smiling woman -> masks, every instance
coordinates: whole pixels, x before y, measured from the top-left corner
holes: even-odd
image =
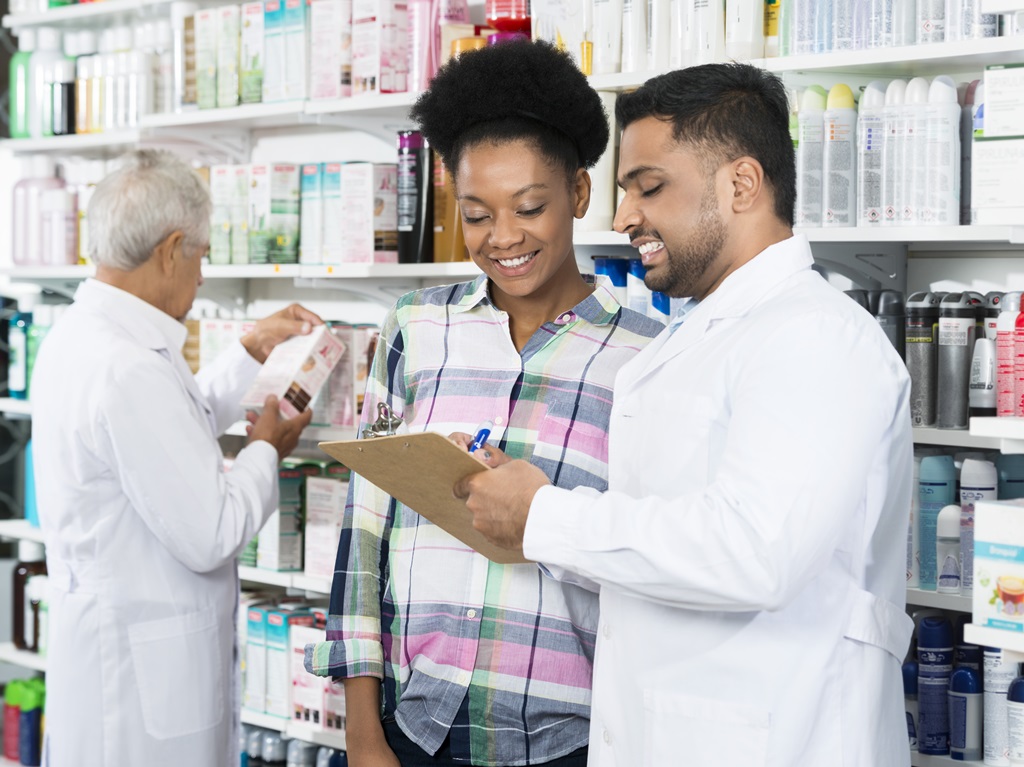
[[[384,402],[410,432],[475,433],[480,422],[492,422],[490,444],[538,466],[555,486],[606,488],[608,423],[614,376],[664,326],[620,306],[606,288],[589,283],[579,272],[572,246],[573,222],[585,214],[590,198],[589,172],[608,144],[608,126],[600,99],[568,57],[543,43],[507,43],[464,54],[443,67],[412,110],[424,135],[452,173],[469,253],[484,273],[473,282],[425,289],[404,296],[384,321],[364,400],[365,419]],[[586,763],[591,677],[597,613],[597,595],[547,577],[534,565],[495,565],[360,478],[353,475],[333,585],[326,641],[307,647],[307,668],[315,673],[345,678],[348,752],[352,762],[386,765],[547,765],[581,767]]]

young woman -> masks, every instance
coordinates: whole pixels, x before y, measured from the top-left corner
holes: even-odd
[[[599,98],[569,58],[543,43],[513,42],[467,53],[443,67],[411,113],[453,176],[468,252],[483,274],[472,282],[419,290],[400,299],[383,324],[364,400],[363,423],[374,421],[379,401],[387,404],[409,431],[472,432],[485,420],[494,424],[488,442],[541,468],[556,486],[606,488],[607,428],[615,373],[664,326],[619,305],[605,287],[596,287],[580,275],[573,248],[573,221],[585,215],[591,198],[589,173],[608,143],[608,124]],[[334,579],[326,641],[307,649],[307,669],[345,679],[348,757],[354,767],[385,765],[585,765],[597,603],[596,594],[549,579],[537,565],[496,565],[357,476],[353,476]]]

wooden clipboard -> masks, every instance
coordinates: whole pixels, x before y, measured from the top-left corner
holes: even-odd
[[[452,489],[457,481],[470,474],[489,469],[445,437],[436,433],[425,432],[357,440],[319,443],[320,449],[453,536],[498,564],[515,564],[529,562],[521,554],[494,545],[473,528],[472,514],[462,501],[453,496]]]

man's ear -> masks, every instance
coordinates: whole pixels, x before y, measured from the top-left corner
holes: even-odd
[[[162,273],[168,274],[173,273],[181,259],[185,257],[184,248],[184,235],[180,230],[176,230],[155,246],[151,259],[156,259]]]
[[[748,156],[742,156],[729,164],[730,181],[732,188],[732,209],[734,213],[741,213],[748,212],[766,192],[763,166],[755,159]]]

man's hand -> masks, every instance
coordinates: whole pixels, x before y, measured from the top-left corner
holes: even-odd
[[[313,411],[309,408],[294,418],[286,419],[280,415],[278,401],[275,396],[271,395],[266,399],[262,413],[257,416],[253,413],[246,415],[251,424],[246,427],[250,443],[260,440],[270,443],[278,452],[279,460],[282,460],[292,453],[297,445],[303,428],[310,423]]]
[[[457,498],[464,499],[474,518],[474,527],[494,544],[510,550],[521,551],[527,518],[532,501],[538,489],[550,483],[543,471],[526,461],[520,460],[509,461],[505,455],[505,462],[493,471],[478,472],[459,481],[452,490]]]
[[[512,459],[499,449],[485,442],[484,446],[474,451],[471,455],[482,463],[492,468],[502,465],[511,461]],[[467,451],[474,440],[474,436],[467,433],[459,432],[455,432],[449,435],[448,439],[460,447]]]
[[[323,324],[323,320],[312,312],[298,304],[293,304],[284,309],[256,322],[252,331],[241,339],[241,343],[253,358],[262,364],[275,346],[293,336],[309,334],[314,326]]]

